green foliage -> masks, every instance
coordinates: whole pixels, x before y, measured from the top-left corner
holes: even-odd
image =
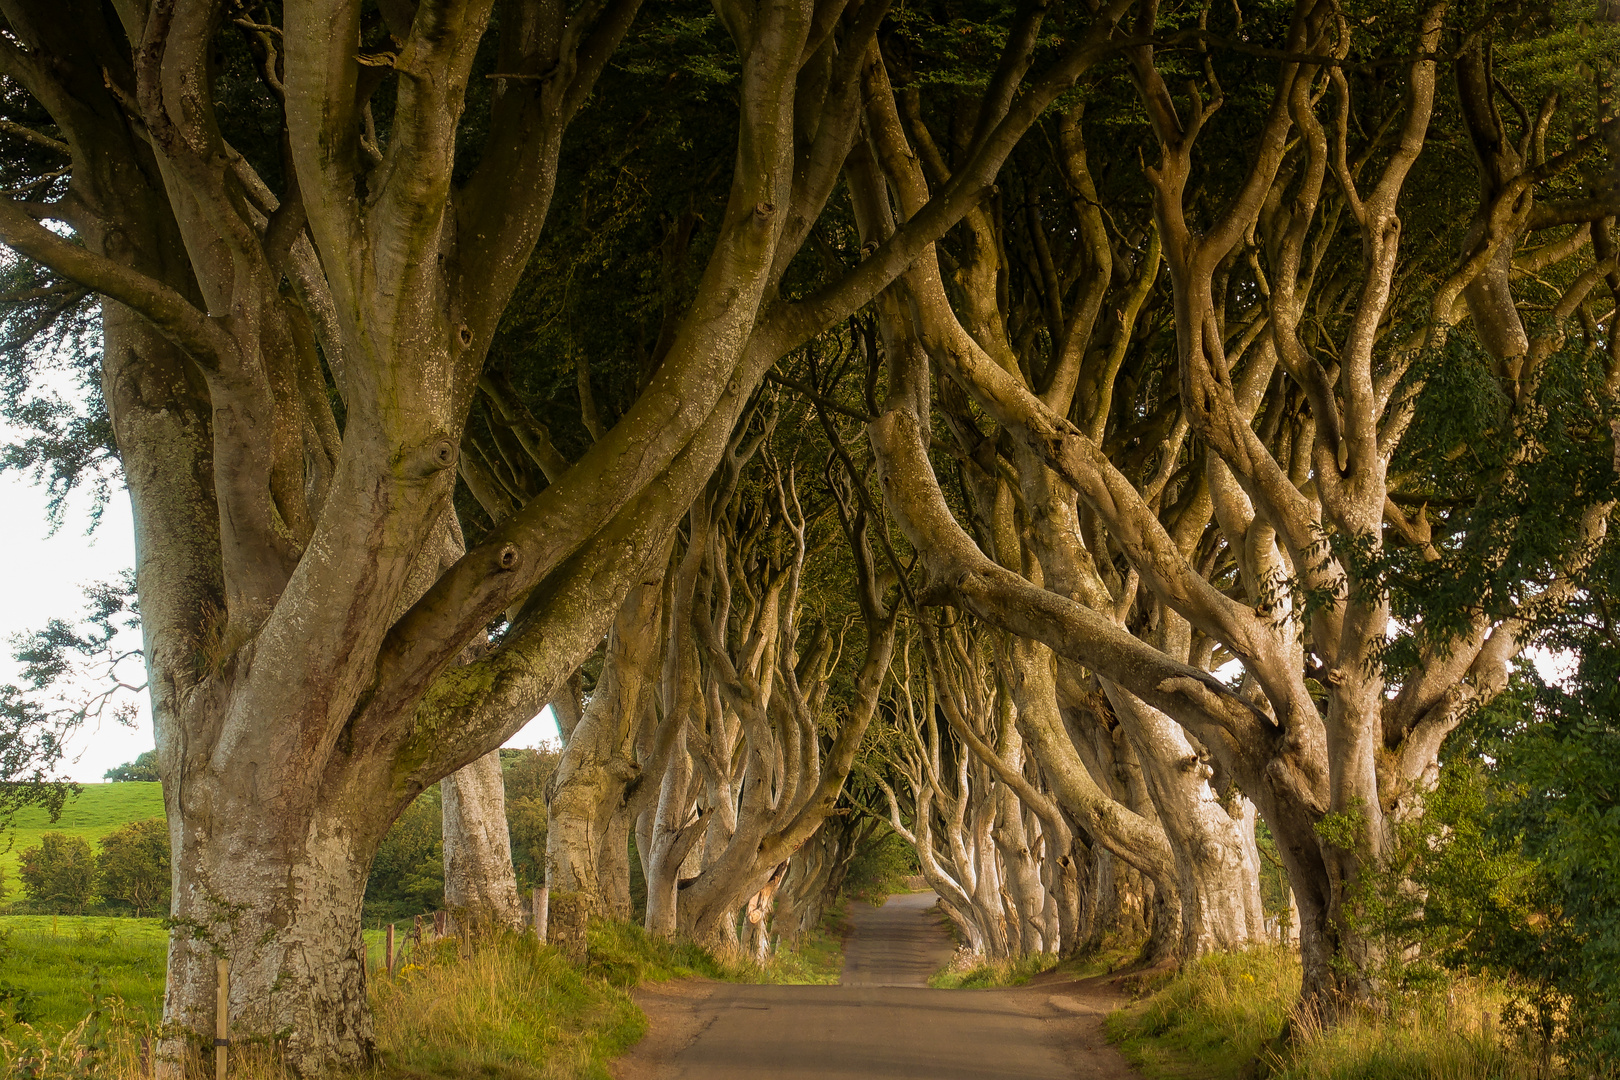
[[[155,749],[140,754],[134,761],[125,763],[108,770],[104,774],[104,779],[115,782],[154,782],[160,780],[157,764]]]
[[[170,847],[167,826],[163,820],[154,818],[128,824],[101,838],[99,856],[100,894],[105,901],[121,903],[133,909],[138,917],[147,912],[168,909],[170,890]]]
[[[876,835],[859,846],[851,859],[840,895],[879,904],[890,894],[906,890],[906,879],[921,872],[914,847],[885,825]]]
[[[545,788],[560,759],[560,749],[501,750],[506,809],[514,868],[520,890],[544,885],[547,818]]]
[[[438,786],[434,785],[415,799],[392,825],[378,849],[365,892],[365,917],[367,922],[396,919],[439,909],[443,906],[443,869],[442,814]]]
[[[1544,684],[1528,666],[1522,668],[1511,689],[1474,721],[1474,736],[1494,762],[1488,799],[1480,814],[1484,839],[1522,859],[1524,872],[1489,878],[1488,924],[1453,959],[1512,973],[1524,981],[1511,1014],[1529,1033],[1543,1040],[1556,1039],[1566,1054],[1594,1076],[1620,1077],[1620,843],[1620,651],[1600,647],[1587,650],[1569,690]]]
[[[62,804],[54,817],[49,806],[32,805],[16,811],[7,832],[12,848],[7,851],[5,839],[0,839],[0,868],[14,881],[21,851],[38,844],[45,832],[54,831],[82,837],[91,844],[129,822],[164,817],[165,812],[161,784],[146,782],[94,783],[79,785],[76,793],[64,793]]]
[[[85,838],[51,831],[42,837],[40,845],[22,851],[20,876],[25,894],[33,905],[43,910],[75,913],[84,912],[96,899],[97,870],[93,851]]]

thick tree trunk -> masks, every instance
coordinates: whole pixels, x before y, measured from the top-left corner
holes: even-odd
[[[446,906],[463,928],[475,931],[500,928],[521,929],[525,921],[511,856],[510,836],[505,810],[504,782],[498,749],[443,778],[440,783]]]
[[[200,774],[186,788],[187,815],[179,819],[173,860],[175,880],[164,1017],[177,1033],[214,1031],[216,957],[230,957],[230,1021],[233,1038],[282,1037],[284,1061],[300,1074],[316,1074],[334,1064],[359,1068],[371,1059],[374,1041],[366,1000],[365,952],[361,936],[361,902],[375,844],[393,815],[359,800],[342,810],[323,804],[300,812],[277,804],[255,784],[222,783]],[[161,1052],[166,1074],[176,1076],[192,1046],[186,1033],[165,1039]]]

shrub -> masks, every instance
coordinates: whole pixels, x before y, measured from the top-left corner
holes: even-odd
[[[101,852],[98,861],[102,898],[132,907],[138,916],[149,910],[167,908],[169,904],[170,882],[170,851],[167,827],[163,819],[156,818],[125,824],[99,841]]]
[[[40,845],[22,851],[20,876],[26,896],[36,905],[48,911],[79,913],[95,901],[97,881],[95,858],[89,843],[84,838],[53,831],[42,836]]]
[[[1570,688],[1548,686],[1526,664],[1506,693],[1474,719],[1483,751],[1495,762],[1488,800],[1482,811],[1487,839],[1523,857],[1528,869],[1516,879],[1491,881],[1483,906],[1490,916],[1459,963],[1518,975],[1520,990],[1508,1016],[1534,1039],[1555,1042],[1582,1076],[1620,1078],[1620,844],[1620,654],[1620,650],[1589,649]],[[1508,905],[1497,899],[1504,895],[1518,902]]]

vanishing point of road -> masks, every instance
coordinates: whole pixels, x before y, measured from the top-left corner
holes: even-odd
[[[1135,1080],[1136,1075],[1102,1036],[1102,1017],[1115,1003],[1111,992],[1096,981],[1044,981],[1022,987],[981,990],[939,990],[927,988],[928,977],[951,959],[952,944],[930,909],[936,899],[931,892],[892,896],[882,907],[853,904],[840,986],[739,985],[690,980],[643,988],[635,996],[651,1020],[648,1037],[611,1067],[619,1080],[846,1080]]]

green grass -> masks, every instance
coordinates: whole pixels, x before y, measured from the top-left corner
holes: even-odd
[[[6,916],[0,920],[0,981],[25,990],[29,995],[22,1014],[42,1030],[63,1031],[77,1024],[88,1012],[92,992],[120,997],[127,1003],[131,1014],[156,1023],[160,1013],[165,976],[166,931],[157,919],[31,916]]]
[[[0,981],[26,990],[31,997],[26,1012],[34,1026],[47,1033],[63,1033],[85,1018],[92,990],[121,999],[130,1022],[147,1020],[155,1024],[160,1014],[164,985],[168,933],[161,919],[93,916],[0,915],[0,958]],[[364,930],[369,963],[374,969],[382,966],[385,948],[383,931]]]
[[[433,1078],[488,1077],[504,1080],[548,1080],[559,1077],[607,1080],[606,1061],[630,1047],[645,1034],[646,1019],[624,989],[592,967],[583,972],[564,961],[555,949],[539,945],[531,935],[510,934],[469,948],[451,939],[424,950],[395,977],[374,979],[372,1002],[382,1061],[372,1075],[384,1078]],[[662,959],[648,956],[648,965],[658,968]]]
[[[119,782],[82,785],[81,793],[68,799],[58,820],[53,823],[44,809],[36,807],[21,808],[14,816],[11,825],[0,834],[0,873],[9,892],[5,899],[16,900],[21,895],[18,876],[19,856],[23,850],[38,845],[44,833],[57,832],[84,837],[93,847],[100,838],[129,822],[165,817],[161,784],[154,782]]]
[[[805,984],[836,984],[842,967],[841,941],[833,938],[837,926],[835,913],[823,921],[823,928],[798,948],[782,947],[762,964],[750,958],[721,955],[683,938],[661,939],[648,935],[639,925],[601,920],[592,922],[588,932],[589,952],[588,971],[619,987],[693,976],[738,983]]]
[[[1206,956],[1148,984],[1144,998],[1110,1015],[1106,1030],[1131,1062],[1150,1080],[1236,1080],[1258,1074],[1286,1080],[1544,1080],[1559,1073],[1540,1071],[1532,1053],[1515,1037],[1503,1038],[1499,1026],[1505,988],[1486,980],[1458,979],[1444,992],[1411,1001],[1391,1014],[1381,1011],[1356,1012],[1329,1029],[1295,1007],[1300,981],[1299,959],[1286,949],[1264,945],[1241,953]],[[1292,1021],[1294,1037],[1287,1045],[1277,1041],[1285,1020]]]
[[[657,940],[634,925],[594,920],[589,929],[590,960],[584,970],[574,968],[530,935],[506,934],[473,945],[452,938],[412,950],[403,932],[395,939],[399,966],[392,977],[381,971],[384,931],[363,931],[372,968],[369,990],[382,1060],[360,1080],[415,1080],[486,1077],[502,1080],[606,1080],[606,1062],[641,1039],[647,1021],[627,992],[636,985],[692,975],[732,982],[835,983],[841,966],[839,913],[835,908],[816,935],[797,949],[782,949],[764,964],[714,953],[684,939]],[[0,1066],[15,1065],[29,1052],[51,1063],[40,1076],[80,1076],[78,1060],[89,1042],[84,1024],[98,971],[108,1012],[98,1023],[111,1033],[101,1058],[107,1075],[133,1075],[140,1037],[151,1031],[160,1014],[166,934],[159,919],[5,915],[0,921],[12,952],[0,979],[22,984],[33,994],[34,1023],[0,1031]],[[233,1080],[284,1080],[278,1065],[261,1050],[232,1069]]]

